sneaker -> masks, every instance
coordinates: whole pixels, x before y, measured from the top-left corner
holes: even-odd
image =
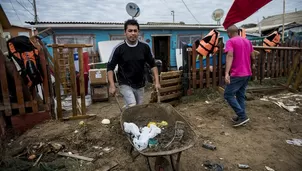
[[[239,119],[232,125],[235,127],[241,126],[242,125],[248,122],[249,120],[249,118],[245,118],[247,119]]]
[[[233,116],[231,119],[234,123],[238,121],[238,116]]]

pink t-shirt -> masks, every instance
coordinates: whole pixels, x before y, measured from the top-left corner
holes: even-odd
[[[233,51],[233,60],[230,71],[230,75],[233,76],[237,76],[241,77],[246,76],[250,76],[252,75],[251,66],[251,58],[250,56],[253,51],[253,47],[251,43],[248,39],[240,37],[241,36],[237,36],[230,39],[226,42],[226,45],[225,52]]]

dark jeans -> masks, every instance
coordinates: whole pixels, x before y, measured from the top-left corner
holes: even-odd
[[[224,93],[224,97],[235,112],[238,115],[239,119],[245,119],[247,118],[245,110],[245,93],[248,82],[250,78],[250,76],[245,76],[247,77],[231,77],[230,80],[230,84],[227,85]]]

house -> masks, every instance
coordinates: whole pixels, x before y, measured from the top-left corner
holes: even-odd
[[[0,3],[0,49],[3,53],[6,52],[7,52],[7,48],[5,38],[4,40],[5,35],[3,33],[4,31],[2,30],[7,29],[11,27],[11,25]]]
[[[279,15],[269,16],[265,18],[255,27],[246,29],[246,32],[249,33],[259,33],[259,29],[261,30],[261,34],[263,35],[267,35],[273,32],[273,31],[277,31],[282,32],[283,20],[283,14],[277,14]],[[284,31],[285,37],[287,37],[291,35],[293,31],[293,33],[297,33],[302,32],[302,10],[298,11],[297,11],[289,13],[285,13],[284,24]]]
[[[148,43],[153,51],[156,59],[159,59],[163,61],[162,71],[179,69],[182,57],[181,50],[182,42],[189,44],[194,42],[209,33],[211,29],[219,29],[220,35],[224,41],[228,40],[228,36],[224,30],[221,30],[222,26],[207,24],[186,24],[182,22],[180,23],[169,23],[150,22],[146,23],[140,23],[140,35],[139,39]],[[50,27],[54,31],[54,35],[46,37],[42,39],[46,44],[60,43],[58,44],[70,43],[93,44],[93,48],[87,50],[90,52],[93,51],[97,51],[98,47],[98,42],[112,40],[124,40],[124,23],[91,22],[39,22],[35,24],[35,22],[25,22],[34,26],[39,32]],[[50,54],[53,54],[52,49],[48,48]]]
[[[22,35],[29,37],[33,36],[32,35],[32,32],[30,28],[23,27],[14,25],[13,25],[9,28],[7,28],[3,30],[3,33],[6,39],[8,40],[10,38]]]

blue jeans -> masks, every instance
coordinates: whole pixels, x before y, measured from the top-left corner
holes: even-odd
[[[250,76],[245,76],[247,77],[231,77],[230,80],[230,84],[227,85],[225,89],[224,96],[224,97],[235,112],[238,115],[239,119],[245,119],[247,118],[245,110],[245,93],[248,82],[250,78]]]

